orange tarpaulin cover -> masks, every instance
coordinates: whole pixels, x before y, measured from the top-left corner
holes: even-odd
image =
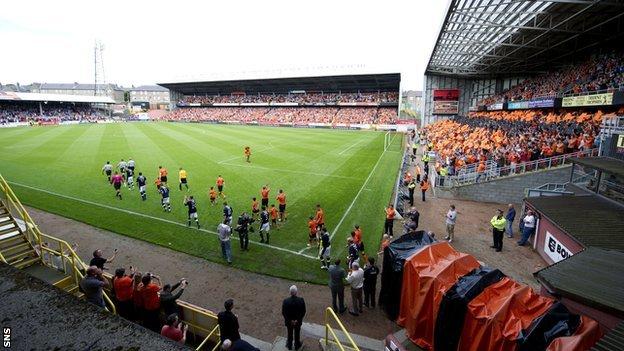
[[[565,337],[560,337],[553,340],[545,351],[582,351],[590,349],[602,337],[602,333],[597,322],[590,318],[582,315],[581,317],[581,321],[576,331],[573,335]]]
[[[407,259],[404,266],[400,313],[397,320],[398,324],[405,327],[408,337],[415,343],[421,347],[428,349],[432,349],[435,323],[440,303],[445,292],[461,277],[480,266],[475,258],[467,254],[458,252],[445,242],[440,242],[425,247]]]
[[[521,330],[527,328],[534,319],[544,314],[553,304],[553,300],[536,294],[530,287],[515,282],[507,278],[503,279],[487,288],[469,303],[459,344],[458,350],[501,350],[515,350],[517,346],[516,340]]]

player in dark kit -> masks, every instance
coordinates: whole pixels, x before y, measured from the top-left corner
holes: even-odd
[[[143,201],[144,201],[147,199],[146,192],[146,184],[147,180],[145,176],[143,176],[141,172],[139,172],[139,176],[137,178],[137,182],[139,189],[140,194]]]
[[[262,206],[262,211],[260,214],[260,229],[259,231],[261,239],[261,243],[264,243],[269,244],[270,234],[269,213],[266,208],[267,207]],[[265,233],[266,235],[266,240],[265,242],[264,235]]]
[[[163,208],[165,212],[171,212],[171,208],[169,194],[169,188],[165,185],[163,183],[159,189],[159,191],[162,197],[161,203]]]
[[[196,223],[197,229],[200,229],[200,225],[198,219],[197,209],[195,201],[193,197],[193,196],[188,197],[187,199],[186,195],[184,199],[184,204],[188,209],[188,217],[187,226],[190,227],[192,218]]]
[[[321,230],[321,244],[319,250],[319,257],[321,261],[321,269],[325,269],[325,270],[329,269],[330,263],[331,250],[330,235],[325,226],[323,226]]]
[[[124,180],[123,175],[119,174],[116,170],[114,174],[111,178],[111,183],[116,191],[116,195],[115,196],[119,198],[121,201],[122,197],[120,190]]]
[[[134,170],[129,167],[126,167],[126,181],[128,189],[131,190],[134,188]]]

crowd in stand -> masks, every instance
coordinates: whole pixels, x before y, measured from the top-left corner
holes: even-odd
[[[212,107],[210,108],[178,108],[162,118],[170,120],[197,121],[244,122],[242,123],[256,122],[266,124],[305,124],[309,123],[348,124],[390,124],[395,122],[397,118],[396,108],[388,107],[340,107],[276,107],[272,108],[258,107]]]
[[[466,117],[457,117],[451,120],[438,121],[423,128],[426,139],[448,167],[448,174],[453,175],[455,170],[466,165],[477,163],[479,168],[484,168],[487,161],[493,161],[500,167],[531,161],[577,151],[593,148],[602,120],[606,115],[600,111],[596,112],[564,111],[559,113],[536,110],[521,111],[480,112],[471,114]]]
[[[303,104],[326,103],[381,103],[390,102],[394,103],[398,102],[398,92],[385,92],[363,93],[299,93],[277,94],[257,94],[253,95],[239,94],[226,95],[204,96],[186,96],[179,102],[184,103],[199,103],[203,104],[224,103],[296,103]]]
[[[33,122],[54,120],[59,122],[66,121],[72,121],[89,120],[87,121],[101,120],[106,118],[106,114],[98,110],[86,105],[60,104],[43,104],[41,110],[38,104],[0,104],[0,124],[4,124],[22,122]]]
[[[495,95],[480,101],[478,105],[488,105],[499,102],[510,101],[529,100],[535,98],[560,96],[564,94],[580,94],[598,91],[611,91],[624,88],[624,52],[599,55],[582,63],[565,68],[555,72],[551,72],[525,80],[501,94]]]

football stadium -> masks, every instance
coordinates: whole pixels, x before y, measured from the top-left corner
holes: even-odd
[[[82,68],[59,69],[36,81],[68,75],[64,83],[35,83],[29,66],[0,71],[0,77],[24,77],[0,84],[0,322],[4,348],[20,350],[336,350],[345,351],[472,350],[547,351],[624,350],[624,45],[624,2],[613,0],[450,0],[441,13],[429,4],[416,4],[440,29],[430,32],[431,48],[418,48],[424,67],[416,72],[422,86],[414,86],[412,69],[341,67],[337,69],[254,71],[165,79],[154,71],[151,85],[138,85],[136,78],[119,78],[126,86],[106,81],[103,44],[96,42],[91,59],[90,83],[70,83]],[[26,30],[0,14],[0,32],[17,37],[70,35],[60,29]],[[277,60],[277,48],[248,45],[259,55]],[[137,36],[131,56],[142,56],[150,43]],[[196,49],[181,39],[175,50],[192,56]],[[175,71],[189,69],[191,62],[178,55]],[[206,57],[201,65],[207,72],[218,59]],[[216,42],[208,49],[233,50]],[[119,70],[120,56],[109,61]],[[361,10],[376,12],[364,3]],[[240,24],[248,32],[252,24]]]

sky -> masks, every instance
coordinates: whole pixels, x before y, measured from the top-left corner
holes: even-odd
[[[448,0],[363,1],[338,0],[174,1],[65,1],[39,1],[22,0],[3,2],[0,14],[0,41],[3,49],[0,55],[0,83],[92,83],[94,79],[94,42],[100,41],[104,48],[102,54],[105,81],[126,86],[178,81],[206,80],[233,77],[270,77],[341,73],[402,73],[402,90],[422,90],[424,71],[448,6]]]

